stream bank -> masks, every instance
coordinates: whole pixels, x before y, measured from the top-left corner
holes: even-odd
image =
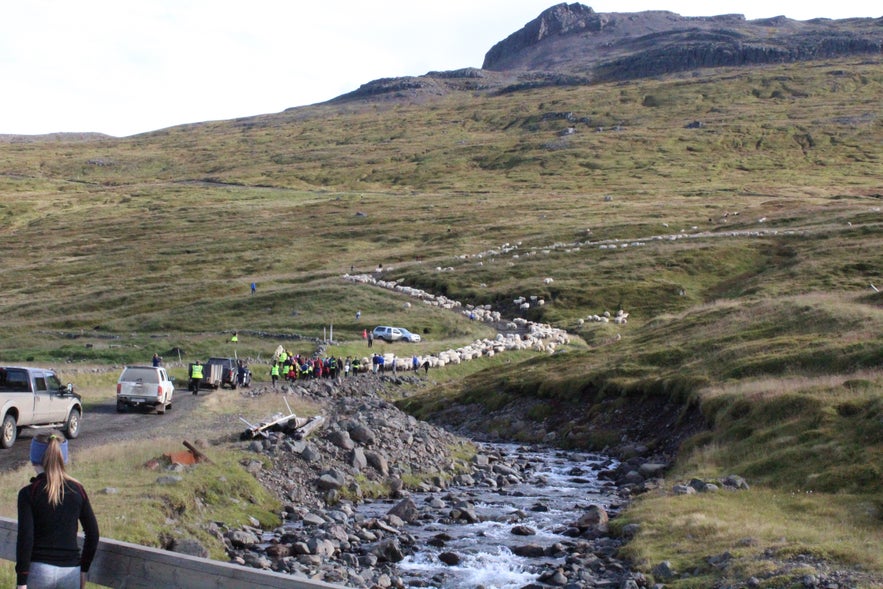
[[[532,586],[601,587],[641,587],[648,581],[615,557],[622,540],[609,535],[608,522],[627,502],[629,491],[618,483],[636,467],[604,456],[562,452],[548,447],[484,445],[408,416],[386,400],[416,376],[360,376],[349,379],[295,383],[284,394],[300,396],[324,407],[326,427],[301,440],[294,431],[273,431],[265,438],[241,442],[257,456],[244,464],[284,505],[283,524],[274,530],[216,525],[212,531],[223,541],[232,561],[354,587],[528,587]],[[458,575],[470,574],[467,569],[489,571],[492,556],[502,561],[492,582],[463,581]],[[281,394],[270,389],[255,389],[241,394]],[[503,549],[499,534],[517,542]],[[493,544],[500,550],[475,550],[474,546]],[[540,514],[555,513],[555,519],[541,522]],[[270,469],[258,455],[271,459]],[[650,466],[648,472],[663,469],[662,465]]]

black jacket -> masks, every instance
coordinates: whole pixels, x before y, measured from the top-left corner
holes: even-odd
[[[78,482],[66,481],[63,501],[57,507],[50,506],[46,489],[46,474],[40,474],[18,493],[18,526],[16,571],[18,585],[26,585],[31,561],[62,567],[80,566],[83,573],[88,571],[97,550],[99,535],[98,524],[85,490]],[[85,540],[81,555],[77,541],[78,522],[82,524]]]

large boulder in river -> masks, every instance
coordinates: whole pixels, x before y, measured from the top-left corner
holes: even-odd
[[[395,515],[405,522],[412,523],[418,520],[420,515],[418,507],[411,498],[405,498],[388,511],[388,515]]]
[[[396,563],[402,561],[405,556],[397,539],[393,538],[389,538],[381,541],[374,545],[368,552],[377,557],[378,561]]]
[[[607,532],[608,528],[609,517],[606,511],[603,507],[596,505],[591,505],[584,514],[580,516],[574,525],[582,531]]]

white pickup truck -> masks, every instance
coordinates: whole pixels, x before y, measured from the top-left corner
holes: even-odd
[[[6,449],[11,448],[23,427],[43,428],[60,428],[68,439],[76,438],[79,434],[83,409],[80,395],[75,393],[71,384],[62,385],[54,371],[40,368],[9,366],[0,366],[0,425],[0,447]]]
[[[163,414],[166,410],[171,409],[174,390],[174,385],[165,368],[150,366],[125,366],[119,378],[117,385],[117,411],[122,412],[131,407],[153,407],[158,414]]]

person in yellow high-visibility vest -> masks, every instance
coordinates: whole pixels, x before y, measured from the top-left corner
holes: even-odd
[[[276,384],[278,380],[280,372],[280,367],[279,369],[280,364],[274,362],[271,368],[271,375],[272,385],[275,390]]]
[[[234,331],[230,341],[235,344],[236,343],[238,342],[238,333],[235,331]]]
[[[197,395],[200,384],[203,377],[203,367],[198,359],[191,365],[190,376],[190,388],[193,395]]]

